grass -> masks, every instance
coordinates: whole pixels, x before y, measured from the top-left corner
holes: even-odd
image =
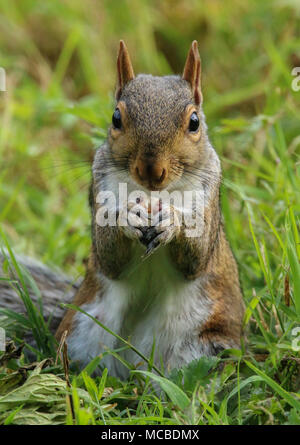
[[[12,0],[0,4],[0,66],[5,67],[7,75],[7,93],[0,93],[0,151],[1,161],[0,184],[0,220],[3,246],[13,249],[7,255],[22,284],[16,289],[27,306],[27,317],[22,318],[12,314],[6,319],[7,329],[32,329],[36,337],[38,364],[29,365],[19,347],[11,345],[9,355],[1,358],[0,377],[0,423],[137,424],[300,424],[300,358],[294,329],[300,325],[300,237],[299,233],[300,195],[300,92],[292,90],[292,68],[300,65],[300,10],[297,2],[289,1],[208,1],[146,1],[101,2],[59,1]],[[210,138],[222,161],[224,178],[221,197],[226,231],[238,262],[247,310],[245,317],[246,342],[241,351],[228,351],[216,360],[205,358],[173,373],[168,379],[154,372],[150,357],[146,374],[133,369],[128,381],[121,381],[103,372],[102,378],[91,378],[92,370],[100,364],[97,358],[82,374],[69,369],[59,361],[55,364],[55,346],[43,320],[41,307],[33,307],[27,297],[28,278],[15,261],[13,252],[24,253],[61,268],[75,278],[82,275],[90,243],[87,197],[90,175],[89,170],[95,147],[103,141],[112,112],[117,45],[121,37],[127,42],[137,72],[150,72],[158,75],[181,71],[190,42],[195,38],[199,40],[203,71],[204,110],[206,114]],[[68,372],[71,386],[65,385]]]

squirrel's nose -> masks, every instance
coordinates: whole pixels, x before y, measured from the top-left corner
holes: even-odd
[[[136,163],[136,173],[141,180],[144,181],[148,180],[149,182],[163,183],[167,176],[167,165],[166,161],[144,161],[139,159]]]

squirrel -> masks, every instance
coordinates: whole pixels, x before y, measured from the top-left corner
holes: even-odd
[[[193,41],[187,56],[182,76],[175,75],[159,77],[143,74],[135,75],[126,45],[121,39],[117,62],[117,74],[116,105],[107,139],[96,152],[92,168],[92,182],[90,190],[90,200],[92,224],[92,246],[85,277],[74,299],[74,304],[116,333],[131,342],[145,356],[149,357],[155,340],[154,363],[163,363],[165,369],[178,368],[204,355],[216,355],[224,349],[240,347],[244,306],[237,265],[223,229],[220,201],[221,170],[219,158],[209,141],[202,105],[202,93],[200,85],[201,67],[197,41]],[[118,340],[83,313],[70,309],[66,313],[56,333],[58,341],[65,332],[70,358],[83,367],[92,359],[109,349],[116,349],[123,346]],[[203,199],[198,208],[192,207],[193,216],[202,208],[202,228],[196,236],[187,236],[187,227],[183,219],[184,210],[181,206],[167,205],[158,196],[163,192],[182,194],[190,190],[199,191]],[[125,377],[127,373],[125,366],[111,354],[104,354],[101,362],[113,376]],[[120,352],[124,359],[136,365],[141,361],[131,348]],[[120,204],[120,184],[133,194],[138,190],[133,200]],[[99,224],[99,214],[103,216],[109,209],[115,216],[115,224]],[[110,206],[104,206],[107,200],[99,198],[100,192],[113,192],[117,198]],[[148,198],[151,192],[157,192],[150,205]]]
[[[179,368],[204,355],[213,356],[228,348],[239,348],[241,343],[244,306],[237,265],[224,231],[220,206],[221,167],[219,158],[208,138],[205,118],[202,106],[201,67],[197,41],[193,41],[188,53],[182,76],[177,75],[158,77],[146,74],[135,75],[126,45],[120,40],[117,66],[116,104],[106,142],[96,151],[92,167],[92,180],[89,199],[91,211],[91,248],[85,276],[81,284],[71,285],[67,278],[50,272],[41,265],[35,270],[34,266],[29,270],[41,286],[41,294],[47,297],[47,310],[51,305],[47,296],[55,294],[55,279],[60,282],[59,299],[66,289],[68,303],[71,291],[75,292],[73,304],[96,319],[119,336],[127,340],[146,357],[150,357],[154,347],[154,364],[167,370]],[[124,344],[82,312],[70,309],[62,316],[61,310],[55,316],[56,340],[66,339],[70,359],[83,369],[94,357],[102,355],[101,364],[113,375],[126,378],[128,374],[127,368],[112,354],[102,354],[108,350],[116,350],[125,360],[139,367],[141,359],[132,348],[124,348]],[[185,197],[191,190],[200,198],[187,206],[185,199],[177,201],[176,197]],[[2,306],[14,301],[7,288]],[[51,276],[51,293],[44,291]],[[191,230],[191,221],[197,226],[195,231]],[[125,189],[127,199],[120,199]]]

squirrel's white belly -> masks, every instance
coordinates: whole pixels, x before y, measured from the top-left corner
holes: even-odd
[[[170,367],[177,367],[203,355],[202,347],[199,341],[199,331],[203,323],[208,319],[211,312],[211,303],[204,295],[201,288],[201,279],[187,282],[173,266],[168,256],[167,247],[163,247],[145,260],[141,260],[141,250],[137,248],[135,259],[128,269],[126,275],[119,280],[110,280],[101,276],[104,291],[92,302],[80,307],[123,338],[130,341],[135,347],[147,357],[150,357],[152,348],[155,340],[155,361],[158,367],[162,359],[166,370]],[[107,367],[112,375],[125,377],[128,371],[121,362],[105,351],[123,349],[119,354],[132,364],[138,364],[143,360],[130,349],[124,350],[124,345],[85,315],[81,313],[76,313],[72,333],[68,339],[69,354],[72,360],[78,360],[83,367],[97,355],[105,353],[100,365]]]

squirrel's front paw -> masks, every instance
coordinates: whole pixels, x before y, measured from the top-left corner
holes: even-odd
[[[141,240],[149,226],[149,221],[148,208],[146,204],[142,201],[137,200],[136,202],[128,202],[127,208],[120,209],[117,221],[117,224],[120,228],[127,238]]]
[[[172,206],[164,206],[164,205],[158,209],[157,213],[152,216],[151,227],[150,226],[141,239],[141,241],[146,247],[146,256],[152,254],[157,248],[170,242],[175,236],[179,234],[180,230],[180,216],[178,211]]]

